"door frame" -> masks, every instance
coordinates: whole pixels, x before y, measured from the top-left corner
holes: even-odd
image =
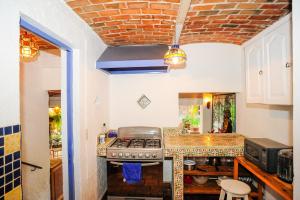
[[[33,33],[55,45],[61,49],[65,50],[66,52],[66,105],[67,114],[66,118],[67,122],[66,128],[67,126],[67,146],[68,174],[68,178],[69,200],[75,200],[74,174],[74,158],[73,135],[73,50],[71,47],[60,40],[52,36],[48,33],[42,30],[38,27],[29,22],[30,21],[23,18],[25,17],[20,17],[20,27],[21,27]]]

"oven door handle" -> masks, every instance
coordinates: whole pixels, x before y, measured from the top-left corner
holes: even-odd
[[[159,165],[159,162],[153,162],[151,163],[144,163],[140,165],[143,167],[152,166]],[[120,162],[111,161],[110,163],[114,165],[122,166],[123,164],[124,163]]]

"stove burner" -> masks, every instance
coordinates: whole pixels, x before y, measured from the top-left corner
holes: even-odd
[[[145,143],[144,139],[132,139],[128,147],[129,148],[144,148],[144,143]]]
[[[127,148],[130,142],[130,140],[128,139],[123,139],[119,138],[113,143],[112,147],[121,148]]]
[[[145,148],[160,148],[160,140],[158,139],[147,139],[146,141]]]
[[[118,138],[112,145],[111,147],[120,148],[160,148],[160,140],[158,139],[124,139]]]

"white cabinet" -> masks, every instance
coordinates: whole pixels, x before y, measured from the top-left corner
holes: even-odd
[[[250,103],[264,102],[263,77],[263,44],[262,40],[257,40],[250,46],[245,49],[246,75],[247,81],[246,85],[247,89],[247,101]]]
[[[266,75],[265,78],[265,84],[266,90],[265,97],[265,101],[271,104],[292,104],[292,84],[291,53],[291,38],[290,36],[291,32],[290,23],[285,23],[279,27],[274,31],[270,33],[265,36],[264,45],[265,58],[264,63]]]
[[[249,103],[262,103],[267,104],[288,105],[292,105],[292,85],[291,46],[291,22],[289,18],[284,21],[269,28],[268,31],[256,36],[245,48],[246,81],[247,101]]]

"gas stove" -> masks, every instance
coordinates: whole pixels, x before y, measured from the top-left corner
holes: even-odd
[[[144,161],[149,160],[153,161],[154,160],[163,160],[163,154],[161,142],[162,141],[161,130],[160,128],[152,127],[122,127],[118,129],[118,137],[112,145],[107,148],[107,159],[112,160],[133,160],[137,161],[139,160]]]

